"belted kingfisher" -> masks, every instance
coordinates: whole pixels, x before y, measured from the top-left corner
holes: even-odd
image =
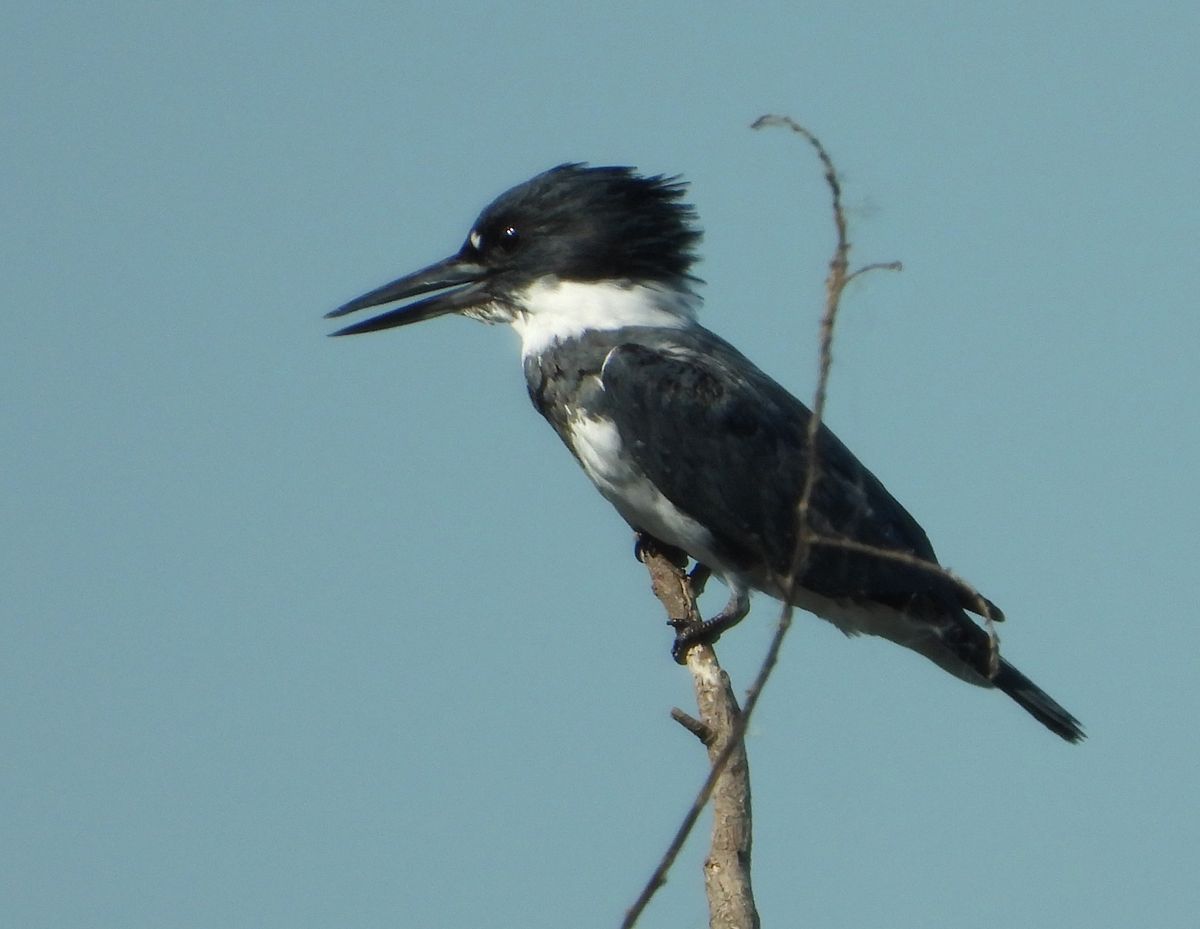
[[[807,470],[810,410],[729,344],[696,321],[698,279],[689,274],[701,234],[679,178],[640,175],[631,168],[566,163],[552,168],[507,191],[482,211],[456,254],[350,301],[327,315],[336,317],[434,291],[438,292],[332,333],[339,336],[387,329],[452,313],[511,325],[521,338],[523,366],[530,397],[602,494],[634,530],[681,550],[722,579],[732,591],[728,605],[700,631],[711,640],[747,615],[751,589],[791,602],[829,621],[848,635],[875,634],[914,650],[968,683],[1000,689],[1053,732],[1072,743],[1084,738],[1079,721],[997,653],[995,639],[967,613],[1002,619],[999,609],[941,571],[925,531],[824,424],[817,433],[817,470],[807,522],[815,537],[795,579],[788,581],[797,549],[797,505]],[[885,549],[899,557],[881,557],[868,549]]]

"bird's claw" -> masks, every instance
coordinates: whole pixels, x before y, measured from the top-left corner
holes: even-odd
[[[637,532],[635,536],[634,555],[638,561],[644,563],[650,554],[657,554],[665,556],[673,565],[681,570],[686,568],[688,560],[687,554],[680,549],[669,545],[644,532]]]
[[[686,618],[668,620],[668,624],[675,630],[676,636],[671,648],[671,654],[674,661],[679,664],[686,664],[687,653],[696,645],[712,645],[718,640],[723,630],[720,625],[712,622],[696,622]]]

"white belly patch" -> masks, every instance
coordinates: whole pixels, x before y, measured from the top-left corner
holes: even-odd
[[[584,470],[600,492],[632,526],[649,533],[662,541],[683,549],[694,558],[721,573],[721,566],[712,553],[712,537],[704,527],[681,511],[659,491],[624,452],[624,446],[617,427],[611,420],[579,416],[569,424],[570,440]]]

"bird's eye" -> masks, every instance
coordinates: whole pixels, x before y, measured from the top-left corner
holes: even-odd
[[[506,253],[510,253],[516,249],[520,241],[520,236],[519,232],[515,226],[510,225],[503,228],[499,236],[497,243],[497,247]]]

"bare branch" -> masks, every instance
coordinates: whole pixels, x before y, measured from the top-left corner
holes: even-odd
[[[845,283],[848,285],[860,276],[873,271],[881,270],[894,271],[898,272],[903,270],[903,264],[899,260],[888,262],[880,262],[870,263],[857,269],[846,277]]]
[[[749,771],[743,742],[745,715],[740,711],[727,674],[720,667],[712,646],[698,645],[690,649],[685,660],[692,675],[701,720],[697,720],[676,709],[671,715],[699,737],[709,751],[710,774],[660,861],[622,923],[623,929],[632,928],[657,889],[661,886],[710,796],[713,800],[713,836],[704,870],[711,929],[757,929],[759,922],[749,881],[752,837]],[[691,578],[683,572],[684,554],[643,538],[639,547],[651,577],[652,588],[671,619],[701,622]]]
[[[784,127],[802,136],[815,149],[831,193],[836,242],[826,281],[826,301],[820,324],[818,376],[807,433],[805,478],[797,504],[797,544],[790,568],[781,585],[785,598],[773,637],[755,680],[746,693],[745,709],[737,713],[726,675],[721,671],[710,646],[694,646],[686,658],[697,688],[703,723],[677,711],[672,715],[708,745],[711,761],[709,774],[649,881],[627,914],[621,929],[630,929],[660,886],[707,802],[727,773],[745,775],[745,832],[733,834],[732,847],[745,849],[734,856],[745,866],[744,885],[751,909],[744,916],[717,923],[720,896],[715,896],[711,871],[719,840],[714,833],[713,854],[705,864],[713,926],[758,927],[758,918],[749,895],[749,785],[743,739],[751,716],[775,666],[792,620],[794,594],[798,576],[802,575],[813,545],[834,545],[915,564],[949,578],[980,610],[992,632],[992,622],[1003,617],[985,597],[943,568],[904,553],[884,550],[847,540],[823,537],[811,531],[809,513],[814,490],[821,468],[818,445],[833,358],[832,347],[840,299],[848,283],[874,270],[902,270],[898,261],[867,264],[851,272],[848,263],[850,247],[840,185],[834,163],[818,137],[789,117],[766,115],[754,121],[751,128]],[[676,554],[675,561],[650,552],[646,560],[656,592],[672,619],[700,620],[693,595],[707,577],[707,569],[698,565],[695,571],[696,587],[690,586]],[[705,713],[700,687],[718,679],[729,694],[731,728],[721,729]],[[716,813],[719,800],[714,802],[715,821],[722,819]]]
[[[990,641],[990,664],[993,675],[999,667],[999,642],[994,623],[1004,618],[999,610],[973,587],[942,566],[903,552],[865,545],[851,540],[819,536],[811,531],[809,517],[812,493],[820,473],[816,439],[823,419],[829,374],[832,366],[832,347],[834,326],[842,294],[849,283],[861,275],[876,270],[902,270],[901,262],[870,263],[847,274],[850,244],[846,236],[847,226],[841,202],[841,190],[832,160],[817,137],[810,131],[786,116],[764,115],[752,123],[752,128],[785,127],[801,135],[814,147],[825,169],[825,178],[831,190],[837,241],[826,284],[826,306],[821,322],[819,375],[807,437],[808,459],[805,479],[797,509],[797,545],[792,565],[782,584],[788,600],[792,599],[797,579],[801,575],[813,544],[842,547],[880,558],[897,561],[934,573],[955,585],[983,618]]]
[[[790,570],[784,581],[785,599],[790,602],[793,598],[796,582],[808,560],[812,538],[809,527],[809,513],[812,496],[821,467],[818,457],[818,436],[823,418],[832,363],[832,349],[835,324],[842,294],[848,283],[859,275],[875,269],[900,270],[900,262],[870,264],[849,273],[848,262],[850,247],[840,185],[832,159],[818,137],[805,127],[786,116],[764,115],[755,120],[750,128],[784,127],[802,136],[815,150],[824,168],[825,178],[830,189],[836,237],[835,248],[826,280],[826,302],[820,325],[819,354],[819,372],[808,427],[805,477],[797,507],[797,544]]]
[[[841,201],[841,189],[833,162],[820,140],[808,129],[786,116],[764,115],[755,120],[750,128],[784,127],[800,135],[815,149],[825,171],[825,177],[831,193],[837,242],[826,282],[826,303],[820,326],[819,373],[807,435],[808,458],[804,482],[797,508],[797,544],[790,570],[782,582],[785,600],[790,602],[814,544],[836,546],[907,564],[936,574],[955,585],[983,618],[990,642],[990,664],[992,675],[999,669],[999,642],[994,623],[1003,619],[1002,613],[973,587],[940,565],[917,558],[905,552],[885,549],[844,539],[824,537],[812,532],[809,517],[812,494],[820,473],[817,438],[822,422],[832,361],[833,332],[842,294],[849,283],[861,275],[876,270],[903,270],[900,261],[868,264],[848,273],[849,242],[847,236],[847,225]],[[782,626],[789,611],[785,608],[779,620]]]
[[[671,711],[670,717],[694,735],[707,747],[714,742],[715,735],[706,724],[675,706]]]

